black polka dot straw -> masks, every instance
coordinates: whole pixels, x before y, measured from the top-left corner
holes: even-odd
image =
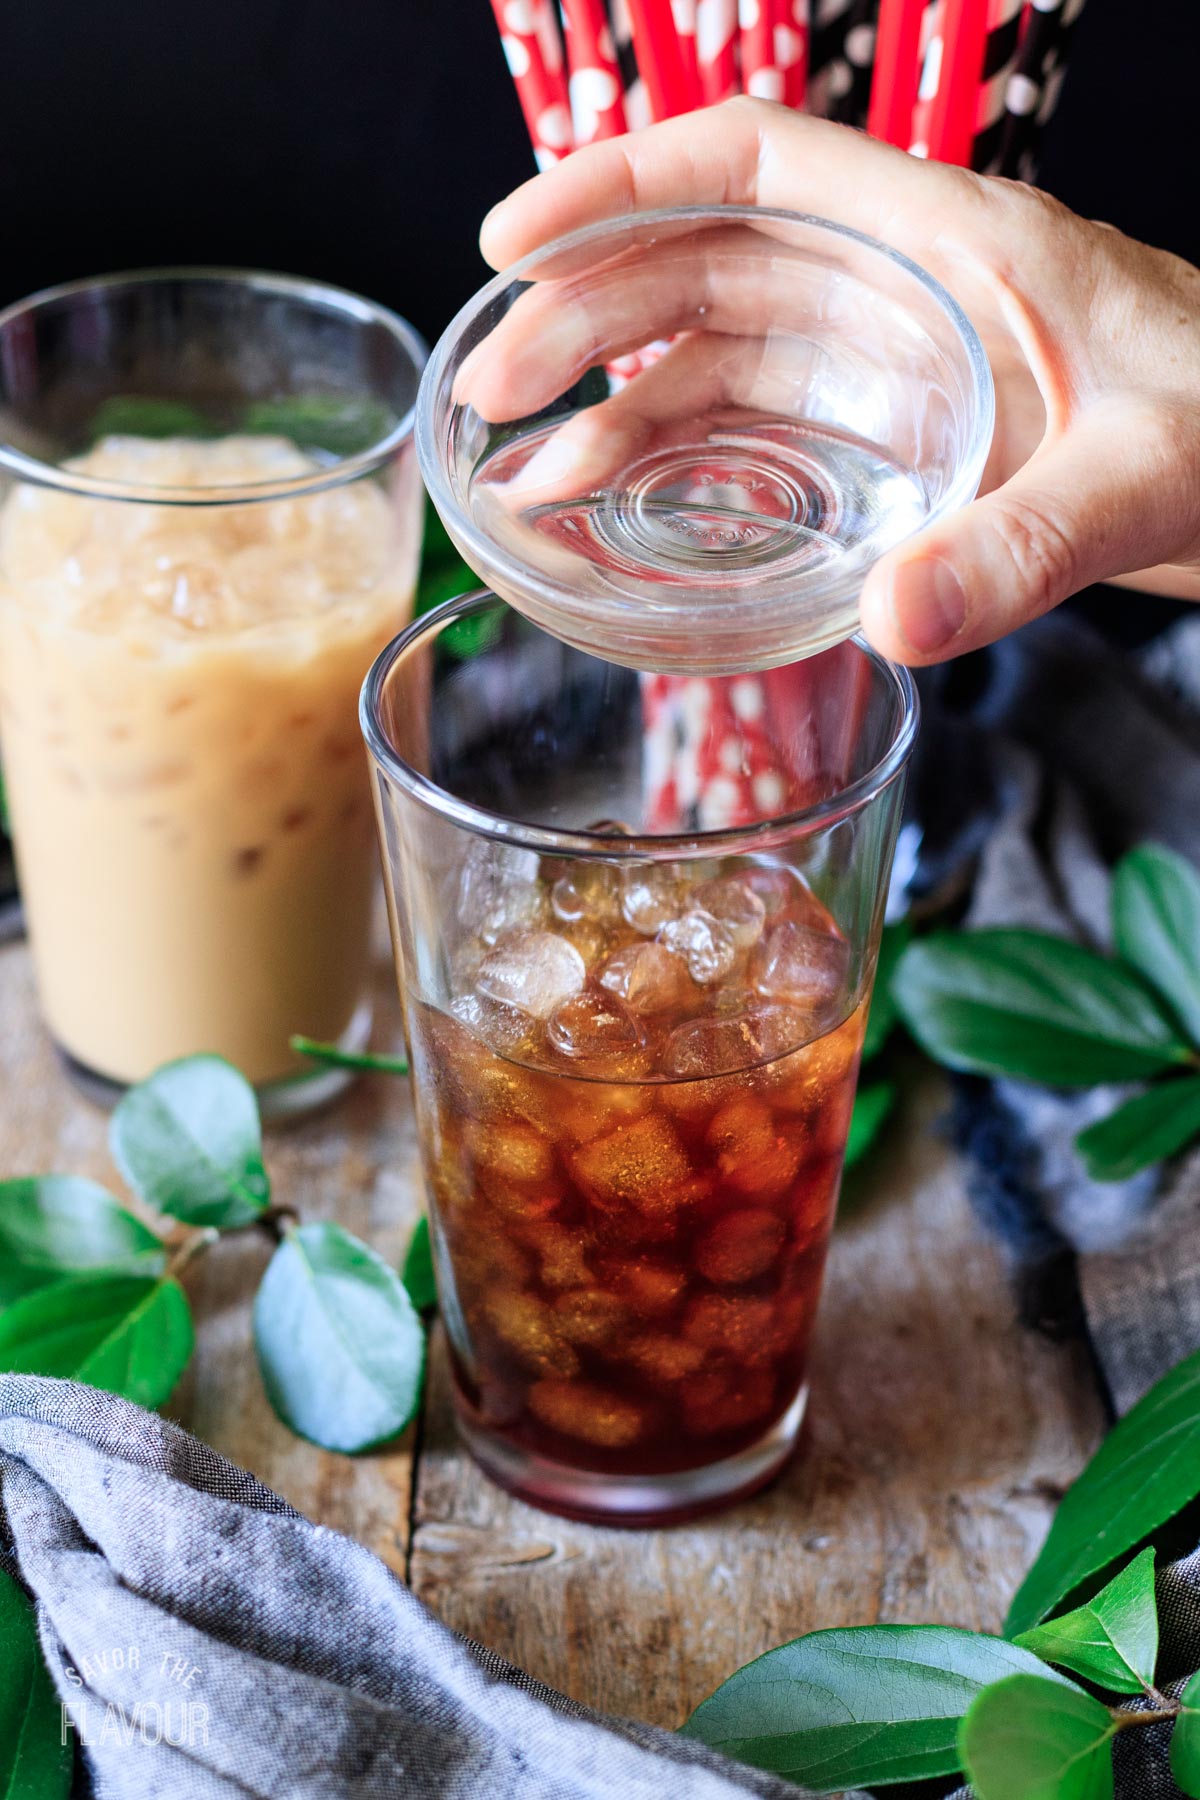
[[[1036,179],[1038,143],[1043,129],[1054,109],[1065,73],[1067,51],[1075,24],[1083,9],[1084,0],[1032,0],[1027,4],[1015,65],[1007,83],[997,165],[1000,173],[1028,181]]]
[[[988,26],[971,163],[978,172],[997,173],[1000,168],[1008,88],[1016,69],[1024,0],[989,0]]]

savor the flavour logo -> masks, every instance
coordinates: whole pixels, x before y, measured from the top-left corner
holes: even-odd
[[[137,1699],[130,1707],[123,1701],[105,1702],[82,1692],[107,1676],[142,1672],[142,1654],[136,1645],[111,1647],[81,1658],[79,1666],[67,1665],[64,1672],[68,1686],[80,1690],[80,1696],[61,1707],[61,1740],[65,1745],[71,1732],[84,1747],[155,1745],[166,1743],[176,1748],[206,1747],[209,1741],[209,1707],[194,1691],[202,1684],[201,1669],[187,1658],[164,1652],[153,1665],[156,1691],[168,1683],[169,1693],[164,1699]]]

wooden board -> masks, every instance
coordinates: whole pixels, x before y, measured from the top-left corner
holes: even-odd
[[[588,1704],[673,1726],[736,1665],[803,1630],[840,1623],[935,1620],[995,1630],[1063,1491],[1104,1428],[1100,1404],[1083,1347],[1049,1345],[1015,1323],[1002,1257],[969,1216],[956,1163],[934,1132],[943,1090],[931,1076],[911,1098],[865,1193],[837,1232],[823,1307],[805,1452],[770,1493],[700,1525],[659,1532],[597,1530],[540,1514],[495,1490],[463,1455],[454,1438],[444,1355],[436,1348],[423,1427],[386,1453],[351,1461],[298,1442],[274,1419],[261,1392],[250,1339],[249,1305],[268,1250],[250,1238],[227,1241],[185,1274],[199,1325],[197,1354],[172,1412],[215,1447],[258,1474],[309,1516],[353,1535],[385,1559],[446,1622]],[[268,1138],[268,1159],[277,1195],[310,1217],[334,1215],[396,1261],[421,1205],[411,1113],[404,1084],[373,1078],[328,1114]],[[88,1174],[120,1188],[106,1150],[106,1119],[67,1086],[37,1020],[26,951],[16,944],[0,951],[0,1175],[56,1170]],[[380,965],[380,1044],[395,1040],[397,1021],[388,972]]]

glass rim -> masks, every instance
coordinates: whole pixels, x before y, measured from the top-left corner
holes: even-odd
[[[498,298],[547,260],[643,226],[664,226],[690,220],[718,224],[724,219],[752,224],[764,220],[799,225],[862,246],[908,274],[951,322],[965,353],[976,415],[971,447],[937,506],[920,523],[923,531],[973,499],[984,471],[994,428],[995,397],[990,365],[980,337],[958,301],[941,282],[906,254],[856,228],[817,215],[776,208],[730,204],[702,204],[631,212],[596,221],[544,244],[493,276],[454,316],[438,338],[424,368],[416,400],[415,444],[419,469],[432,502],[444,521],[450,520],[469,561],[483,560],[490,574],[517,571],[521,585],[552,606],[559,600],[563,586],[529,563],[519,560],[477,527],[450,477],[448,457],[443,452],[449,434],[438,430],[434,414],[436,398],[467,329]],[[827,602],[837,599],[842,588],[834,576],[823,594]],[[846,594],[861,586],[862,573],[850,571]]]
[[[414,434],[417,398],[391,429],[369,447],[305,475],[269,481],[182,487],[115,481],[71,471],[21,451],[0,439],[0,469],[25,482],[81,497],[172,506],[224,506],[292,498],[336,487],[382,468]],[[23,317],[46,306],[99,290],[171,282],[226,284],[304,302],[364,323],[381,325],[404,352],[419,382],[430,353],[423,337],[401,314],[340,286],[305,277],[220,265],[167,265],[84,277],[38,290],[0,310],[0,334]]]
[[[424,808],[464,830],[523,850],[597,858],[634,857],[649,861],[674,861],[687,854],[722,856],[749,853],[807,835],[861,811],[903,773],[915,742],[921,708],[911,671],[882,657],[859,633],[845,640],[885,675],[898,702],[899,716],[890,744],[870,770],[817,804],[749,825],[716,830],[666,834],[623,835],[541,826],[489,811],[450,793],[405,761],[390,742],[383,727],[380,705],[388,677],[397,663],[421,641],[487,605],[498,604],[523,617],[494,591],[483,588],[446,600],[416,618],[384,647],[371,665],[360,692],[359,725],[374,763],[391,781]],[[554,636],[528,619],[532,629]]]

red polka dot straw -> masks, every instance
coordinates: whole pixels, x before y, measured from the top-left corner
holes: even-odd
[[[539,168],[548,168],[573,148],[573,133],[561,39],[551,0],[491,0],[505,56],[512,75]]]
[[[580,146],[626,133],[627,123],[613,37],[601,0],[562,0],[569,79],[568,86],[575,145]]]
[[[988,0],[943,0],[942,48],[936,92],[931,103],[928,142],[929,156],[940,161],[965,166],[971,164],[988,22]]]
[[[786,0],[739,0],[739,16],[743,86],[746,93],[758,98],[779,102],[784,102],[786,85],[784,72],[776,57],[776,26],[785,24]]]
[[[784,95],[785,103],[794,108],[804,108],[807,98],[807,83],[811,27],[810,0],[792,0],[785,19],[776,25],[775,36],[776,58],[783,70],[785,87]]]
[[[696,11],[696,32],[698,71],[702,99],[706,104],[718,103],[740,91],[737,61],[737,0],[698,0]]]
[[[926,0],[881,0],[877,29],[875,60],[867,123],[868,134],[903,149],[908,149],[913,140],[913,119],[919,81],[922,27],[926,9]]]
[[[689,51],[687,41],[689,34],[681,30],[670,0],[626,0],[637,62],[646,85],[652,119],[658,121],[691,111],[699,102],[699,85],[695,61],[695,0],[680,0],[678,18],[691,27]]]

